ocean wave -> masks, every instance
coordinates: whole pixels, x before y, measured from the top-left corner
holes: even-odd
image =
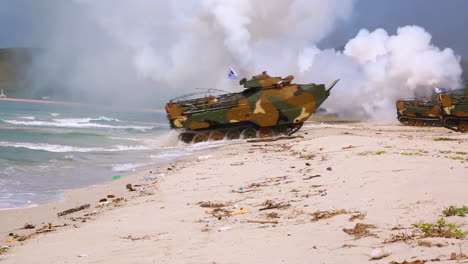
[[[130,171],[143,166],[148,165],[150,164],[140,163],[126,163],[124,164],[119,164],[115,165],[112,167],[112,171],[119,172]]]
[[[0,147],[5,147],[24,148],[32,150],[38,150],[50,152],[56,152],[60,153],[67,152],[112,152],[119,151],[142,150],[147,150],[151,148],[141,145],[133,146],[117,145],[112,148],[88,148],[78,147],[63,145],[56,145],[44,143],[30,143],[14,142],[10,142],[0,141]]]
[[[57,113],[50,113],[51,116],[59,116],[61,114]]]
[[[4,122],[16,125],[33,126],[52,127],[75,128],[99,128],[120,129],[131,129],[141,131],[145,131],[150,130],[154,127],[150,126],[135,126],[115,125],[101,124],[89,122],[94,119],[86,118],[80,119],[54,119],[54,122],[48,121],[31,121],[9,120],[3,120]]]
[[[35,117],[33,116],[22,116],[24,117],[20,117],[18,118],[30,120],[35,120]]]

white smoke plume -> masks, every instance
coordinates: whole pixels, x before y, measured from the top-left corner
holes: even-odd
[[[328,109],[353,117],[376,119],[387,118],[394,115],[393,103],[396,98],[428,94],[434,85],[456,88],[461,70],[458,64],[458,59],[450,49],[440,50],[430,44],[431,36],[420,27],[402,27],[394,37],[382,30],[371,32],[363,30],[340,51],[331,49],[320,50],[315,46],[336,27],[350,19],[353,12],[354,0],[211,0],[189,1],[151,0],[126,1],[122,0],[74,0],[60,5],[60,12],[55,12],[54,25],[44,37],[41,44],[48,49],[37,61],[36,83],[49,87],[53,85],[82,100],[97,100],[105,98],[117,103],[134,103],[161,107],[169,98],[193,91],[196,87],[215,88],[239,92],[241,87],[226,78],[227,65],[232,65],[241,76],[249,76],[265,70],[276,76],[296,75],[296,82],[330,82],[339,77],[341,81],[325,104]]]
[[[430,97],[435,87],[443,87],[449,89],[459,88],[461,83],[461,76],[460,57],[456,56],[452,50],[447,48],[443,50],[431,45],[431,35],[422,28],[417,26],[406,26],[398,29],[397,34],[390,37],[384,29],[378,29],[372,32],[364,29],[359,32],[357,36],[346,44],[343,52],[332,50],[321,51],[314,47],[305,49],[299,57],[298,62],[301,72],[301,76],[315,76],[319,79],[326,81],[336,78],[341,78],[342,82],[333,92],[333,94],[325,104],[329,109],[350,117],[380,121],[386,121],[393,120],[395,116],[395,100],[404,97]]]

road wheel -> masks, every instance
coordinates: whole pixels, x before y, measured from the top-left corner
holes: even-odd
[[[415,120],[411,119],[409,119],[407,123],[409,126],[414,126],[415,124]]]
[[[415,123],[416,126],[424,126],[424,121],[422,120],[416,120]]]
[[[249,128],[245,128],[242,132],[242,138],[244,139],[255,138],[257,133],[256,129],[251,127],[247,127]]]
[[[241,135],[241,133],[239,129],[231,129],[227,131],[226,136],[227,139],[232,140],[239,139]]]
[[[194,134],[190,133],[181,133],[179,136],[179,140],[183,142],[189,144],[187,143],[191,143],[194,137]]]
[[[216,141],[223,140],[224,138],[224,133],[223,133],[219,131],[214,131],[210,133],[209,138],[210,141]]]
[[[259,129],[259,137],[262,138],[272,137],[273,136],[273,132],[271,128],[267,127],[263,127]]]
[[[468,121],[460,121],[457,126],[457,127],[460,132],[464,133],[468,132]]]
[[[208,139],[207,135],[203,134],[197,134],[193,139],[193,143],[198,143],[207,141]]]

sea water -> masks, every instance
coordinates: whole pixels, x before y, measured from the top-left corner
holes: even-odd
[[[24,207],[57,200],[65,189],[84,187],[109,181],[116,175],[124,176],[139,170],[201,151],[201,147],[187,146],[176,143],[176,135],[171,135],[164,113],[123,110],[109,110],[73,105],[63,105],[0,101],[0,209]]]

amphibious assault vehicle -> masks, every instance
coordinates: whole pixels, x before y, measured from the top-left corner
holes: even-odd
[[[402,124],[420,126],[443,126],[450,129],[462,132],[468,132],[468,89],[445,92],[438,94],[431,100],[405,99],[401,99],[396,102],[397,112],[397,118]]]
[[[172,99],[165,107],[171,128],[182,130],[178,138],[182,141],[188,143],[196,143],[209,140],[216,140],[261,137],[267,137],[281,134],[290,135],[299,130],[304,123],[330,95],[330,91],[339,80],[335,80],[327,89],[324,84],[296,84],[292,83],[294,76],[290,75],[285,78],[277,77],[271,77],[264,71],[262,74],[253,76],[249,81],[245,77],[238,83],[246,88],[241,92],[207,96],[193,99],[187,98],[200,95],[196,93]]]

